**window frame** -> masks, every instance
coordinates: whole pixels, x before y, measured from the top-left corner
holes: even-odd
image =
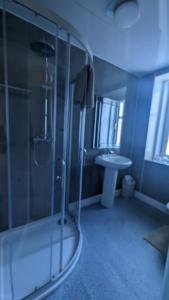
[[[169,73],[167,73],[162,75],[156,76],[154,83],[154,87],[153,91],[151,108],[150,113],[148,129],[147,135],[147,139],[145,153],[145,160],[156,162],[162,164],[169,164],[169,155],[166,154],[168,142],[169,142]],[[155,124],[153,124],[152,119],[151,120],[153,113],[152,114],[153,106],[156,100],[155,98],[158,94],[158,110],[156,114],[155,120]],[[149,134],[150,136],[149,130],[151,133],[151,128],[153,133],[154,130],[154,137],[152,142],[151,140],[151,146],[148,145],[150,139],[149,138]],[[152,148],[151,149],[150,153],[146,150],[150,148]]]
[[[167,158],[169,161],[169,155],[166,154],[167,147],[169,136],[169,80],[167,83],[168,87],[166,88],[168,89],[167,91],[168,95],[167,96],[168,100],[166,106],[165,118],[163,130],[162,136],[162,140],[160,153],[160,157],[164,158],[163,159]]]

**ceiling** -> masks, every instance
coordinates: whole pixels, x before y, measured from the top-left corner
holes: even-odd
[[[108,17],[105,12],[107,6],[111,0],[41,0],[34,0],[44,5],[64,18],[80,31],[83,36],[87,39],[93,51],[94,55],[103,59],[131,73],[138,74],[144,74],[156,70],[165,66],[169,65],[169,0],[138,0],[141,14],[139,21],[131,29],[119,29],[114,22],[113,17]]]

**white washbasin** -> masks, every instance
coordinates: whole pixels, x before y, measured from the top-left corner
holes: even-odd
[[[128,158],[115,154],[103,154],[98,156],[97,156],[95,160],[95,163],[99,165],[104,166],[106,168],[111,168],[116,170],[123,169],[130,167],[132,165],[132,161]]]
[[[128,158],[112,153],[114,154],[103,154],[96,157],[95,162],[95,163],[104,167],[105,167],[104,179],[103,186],[103,191],[101,199],[101,204],[105,207],[110,208],[114,205],[115,192],[118,170],[127,168],[131,166],[132,165],[132,161]]]

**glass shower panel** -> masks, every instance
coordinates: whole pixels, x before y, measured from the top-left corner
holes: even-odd
[[[74,102],[74,94],[75,84],[73,84],[77,75],[81,71],[84,66],[85,62],[85,52],[78,43],[73,41],[71,48],[71,64],[70,75],[71,79],[70,92],[71,109],[72,113],[71,118],[71,126],[72,130],[70,134],[70,149],[69,147],[70,155],[70,178],[69,201],[69,209],[75,221],[77,227],[79,228],[80,216],[81,201],[79,201],[82,190],[81,180],[81,176],[83,171],[81,165],[82,144],[81,144],[83,132],[83,122],[84,114],[83,107],[78,103]]]
[[[73,221],[69,215],[66,211],[66,205],[69,201],[69,186],[70,180],[69,175],[70,166],[69,155],[70,139],[69,141],[70,133],[70,111],[71,107],[70,96],[70,64],[71,54],[70,35],[65,32],[64,30],[60,30],[59,53],[59,59],[60,71],[61,77],[59,98],[60,100],[59,104],[59,108],[61,112],[59,120],[60,123],[58,127],[62,129],[62,143],[59,147],[59,151],[58,151],[60,163],[61,185],[60,184],[61,192],[61,196],[60,219],[59,221],[60,225],[60,238],[61,242],[60,246],[60,271],[62,271],[68,264],[75,251],[76,247],[76,233]]]
[[[16,229],[12,233],[12,272],[14,295],[14,299],[19,299],[28,295],[50,281],[52,275],[51,268],[52,263],[51,250],[51,230],[55,224],[51,219],[52,175],[52,166],[53,118],[54,87],[55,73],[55,37],[35,26],[9,13],[6,14],[7,34],[8,81],[9,101],[10,146],[11,163],[12,205],[12,227]],[[8,248],[9,235],[6,231],[6,243],[4,243],[4,250]],[[57,229],[55,226],[55,243],[61,244],[57,236]],[[7,280],[9,274],[4,274]]]
[[[70,169],[70,179],[69,200],[69,206],[72,207],[76,202],[76,209],[78,205],[79,204],[77,204],[79,196],[79,186],[80,166],[79,145],[79,141],[80,119],[80,110],[81,108],[79,103],[75,103],[74,98],[74,89],[75,87],[73,83],[77,75],[83,67],[84,66],[85,58],[85,53],[82,49],[78,48],[77,47],[77,41],[76,43],[76,47],[75,44],[71,45],[71,67],[70,72],[71,70],[70,76],[71,80],[70,91],[70,97],[72,108],[71,124],[72,130],[70,134],[71,134],[70,157],[71,157],[70,162],[71,160]],[[77,209],[76,211],[76,217],[77,215]]]
[[[84,57],[83,51],[72,45],[72,37],[62,30],[59,33],[60,37],[59,44],[59,78],[60,76],[58,95],[58,134],[62,135],[62,144],[57,144],[58,151],[57,152],[59,164],[58,165],[58,176],[59,178],[61,173],[61,184],[57,183],[60,188],[61,201],[60,212],[61,210],[60,222],[61,226],[60,231],[61,235],[60,264],[60,271],[64,270],[71,260],[77,248],[79,237],[76,225],[75,224],[77,220],[77,206],[79,177],[79,154],[78,149],[79,145],[78,141],[79,137],[79,132],[77,124],[79,124],[79,115],[80,109],[79,105],[74,106],[73,91],[74,85],[73,83],[76,76],[84,64],[82,57]],[[76,203],[76,208],[74,212],[70,209]],[[70,203],[74,201],[74,204]],[[73,167],[73,173],[72,170],[72,165]]]
[[[6,139],[5,108],[5,100],[4,102],[5,97],[4,66],[4,53],[3,46],[4,48],[3,37],[3,19],[2,12],[0,9],[0,233],[8,228],[8,214],[7,183],[7,150]]]
[[[9,164],[10,158],[9,135],[9,115],[6,114],[9,108],[9,99],[7,83],[8,83],[7,60],[7,54],[6,31],[6,16],[4,11],[1,11],[1,37],[1,50],[0,54],[1,64],[1,71],[0,76],[1,84],[0,105],[1,119],[0,119],[2,131],[1,142],[1,153],[0,164],[1,170],[0,174],[1,186],[1,213],[4,218],[2,216],[1,223],[1,229],[2,233],[0,235],[0,270],[1,268],[0,277],[1,288],[0,291],[0,297],[1,299],[13,297],[13,289],[12,266],[12,228],[12,223],[11,186],[10,173],[11,175],[11,165]],[[3,232],[8,229],[7,239]]]

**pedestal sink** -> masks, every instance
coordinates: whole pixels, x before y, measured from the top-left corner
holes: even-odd
[[[132,161],[130,159],[123,156],[118,155],[114,154],[104,154],[97,156],[95,160],[95,163],[104,167],[105,167],[105,171],[103,188],[103,192],[101,202],[104,207],[109,208],[113,207],[115,195],[115,190],[118,172],[118,170],[127,168],[131,166],[132,165]]]

